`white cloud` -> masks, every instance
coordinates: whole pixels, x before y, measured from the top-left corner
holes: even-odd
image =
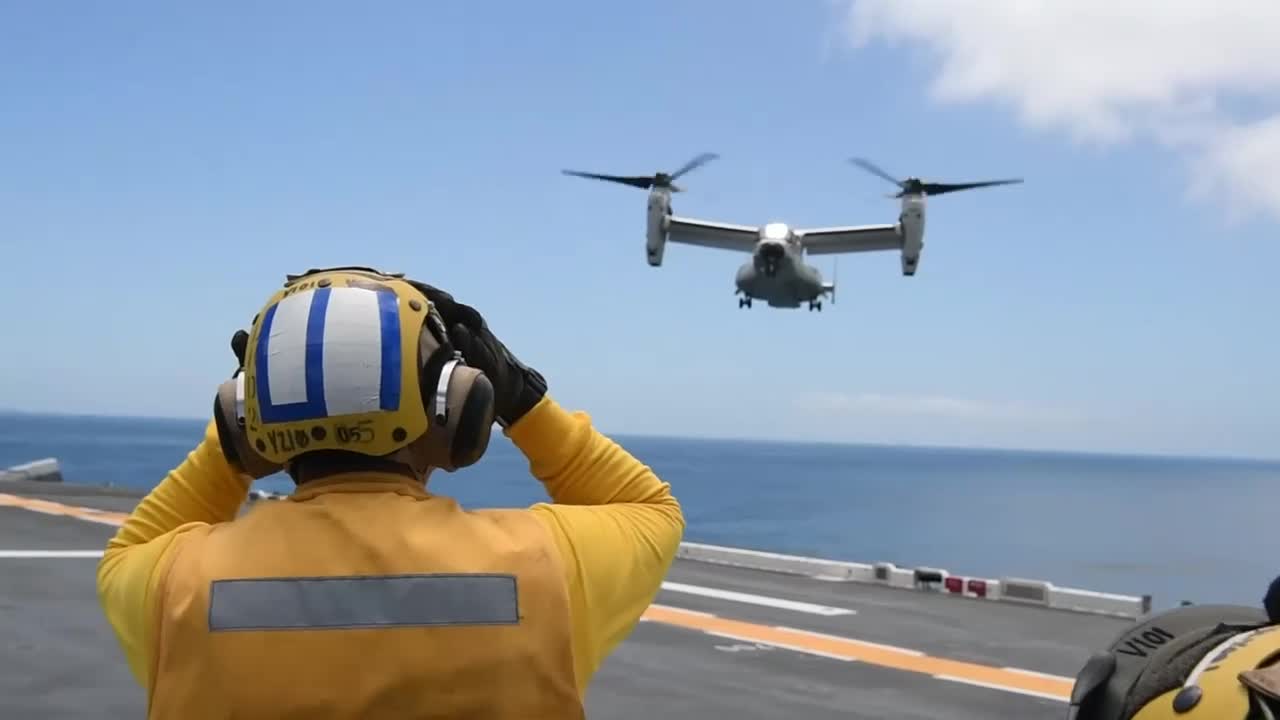
[[[1069,422],[1077,419],[1073,414],[1057,410],[1015,403],[980,401],[941,395],[893,395],[877,393],[861,393],[819,392],[796,396],[796,409],[809,413],[836,415],[857,415],[871,418],[897,416],[974,421],[1029,422],[1038,423]]]
[[[1280,217],[1280,143],[1280,2],[1273,0],[901,0],[846,0],[842,5],[846,34],[857,48],[873,41],[916,43],[928,49],[938,65],[930,93],[940,102],[996,101],[1013,107],[1021,121],[1037,129],[1066,131],[1073,139],[1101,144],[1150,139],[1186,153],[1193,174],[1204,177],[1189,184],[1193,191],[1231,194],[1239,204],[1234,210],[1262,209]],[[1230,108],[1244,101],[1258,106],[1252,118]]]

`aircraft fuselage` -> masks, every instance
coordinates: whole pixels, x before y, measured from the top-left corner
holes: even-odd
[[[821,298],[832,290],[832,286],[824,281],[818,269],[806,263],[800,244],[790,229],[780,223],[770,223],[762,228],[760,238],[749,261],[741,265],[736,274],[735,282],[738,293],[743,296],[742,304],[748,304],[752,299],[764,301],[772,308],[796,308],[805,303],[821,308]]]

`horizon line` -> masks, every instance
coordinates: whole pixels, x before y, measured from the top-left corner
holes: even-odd
[[[657,433],[608,431],[602,428],[596,428],[610,437],[689,441],[744,443],[764,443],[778,445],[856,447],[868,448],[991,452],[1137,459],[1211,461],[1263,464],[1280,464],[1280,456],[1266,456],[1222,453],[1193,454],[1143,450],[1092,450],[1076,448],[1034,448],[987,445],[966,445],[941,443],[877,442],[850,440],[797,439],[723,435],[678,435]],[[0,407],[0,417],[11,415],[121,420],[207,422],[211,419],[194,416],[110,414],[84,411],[40,411]]]

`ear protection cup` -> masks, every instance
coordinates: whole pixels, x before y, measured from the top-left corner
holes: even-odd
[[[477,373],[467,393],[458,418],[450,451],[451,464],[455,467],[464,467],[473,464],[480,459],[486,451],[490,440],[492,426],[495,421],[495,391],[489,379],[482,373]]]
[[[414,466],[421,470],[429,466],[450,472],[476,463],[487,449],[496,413],[494,390],[490,381],[479,369],[469,367],[448,341],[444,323],[433,309],[428,315],[419,345],[421,398],[431,424],[429,431],[411,447]]]
[[[278,472],[281,468],[265,459],[250,446],[243,422],[244,390],[244,375],[238,372],[232,379],[225,381],[220,385],[215,398],[213,415],[220,444],[224,456],[233,468],[256,479],[268,476]]]
[[[1070,717],[1082,720],[1120,720],[1143,703],[1179,685],[1205,652],[1228,635],[1265,624],[1268,618],[1261,609],[1235,605],[1204,605],[1181,607],[1149,615],[1123,630],[1104,651],[1095,655],[1080,673],[1071,701]]]
[[[235,380],[222,382],[214,398],[213,415],[222,453],[230,465],[237,470],[243,470],[244,434],[240,434],[239,443],[235,435],[238,416],[235,410]]]
[[[410,447],[414,466],[421,470],[431,466],[450,472],[477,462],[487,448],[495,416],[494,393],[491,383],[479,370],[465,365],[460,357],[447,356],[441,352],[428,361],[421,385],[424,406],[432,423],[428,432]]]

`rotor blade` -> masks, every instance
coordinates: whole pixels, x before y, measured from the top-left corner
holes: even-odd
[[[883,170],[865,159],[857,158],[851,158],[850,162],[873,174],[894,184],[900,187],[904,184],[902,181],[896,179]]]
[[[718,155],[714,153],[702,153],[687,163],[669,176],[671,180],[675,180],[684,174],[705,164],[713,160],[718,159]]]
[[[929,195],[935,195],[962,190],[992,186],[1023,183],[1023,179],[1004,179],[1000,180],[966,183],[922,183],[922,188],[925,193]]]
[[[562,173],[566,175],[613,182],[624,184],[644,189],[651,187],[654,179],[650,176],[622,176],[584,172],[569,170],[562,170]]]

